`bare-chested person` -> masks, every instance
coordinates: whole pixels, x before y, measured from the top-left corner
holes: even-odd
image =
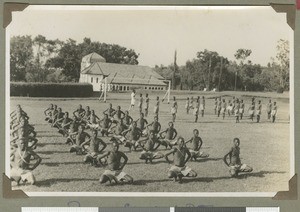
[[[233,144],[229,151],[225,155],[223,159],[223,160],[227,167],[228,166],[231,177],[237,177],[240,172],[252,172],[253,168],[245,164],[242,164],[240,158],[240,141],[238,138],[234,138],[233,140]],[[229,158],[229,163],[228,161]]]
[[[98,135],[98,131],[96,130],[92,130],[92,134],[91,139],[88,140],[81,144],[81,145],[83,148],[84,152],[88,153],[85,155],[84,160],[85,163],[91,163],[91,164],[96,166],[102,164],[102,163],[99,159],[100,155],[107,146],[107,144],[101,139],[97,137]]]
[[[177,132],[175,128],[174,129],[174,125],[173,122],[169,122],[169,127],[165,130],[159,133],[159,137],[161,138],[160,141],[161,145],[165,146],[167,150],[168,147],[172,148],[175,144],[176,146],[176,141],[174,139],[176,138],[177,134]]]
[[[195,129],[193,131],[193,137],[189,140],[185,142],[186,144],[191,142],[192,144],[192,146],[189,150],[191,154],[191,160],[193,160],[197,161],[197,158],[205,158],[209,157],[209,154],[205,153],[206,152],[200,151],[200,150],[203,144],[203,142],[200,136],[199,135],[199,130]]]
[[[148,123],[146,119],[144,117],[144,113],[140,113],[140,117],[137,121],[136,119],[137,127],[141,130],[142,134],[142,135],[146,135],[147,134],[147,130],[146,127]]]
[[[133,178],[129,175],[124,172],[123,171],[124,166],[127,164],[128,158],[123,152],[119,151],[119,145],[116,139],[112,138],[112,145],[111,150],[99,157],[99,160],[104,159],[108,160],[107,161],[107,168],[101,176],[99,182],[102,184],[108,182],[112,183],[113,180],[115,183],[126,182],[131,183],[133,182]],[[123,158],[123,163],[122,161]]]
[[[78,128],[78,132],[73,133],[75,136],[75,144],[72,145],[70,149],[70,153],[75,152],[77,153],[75,154],[82,154],[84,151],[82,144],[85,144],[86,142],[86,141],[90,140],[90,135],[84,131],[84,126],[80,125]]]
[[[32,185],[36,182],[35,178],[32,172],[41,162],[42,159],[30,148],[28,148],[26,141],[27,140],[20,139],[18,142],[18,148],[15,149],[11,151],[10,157],[11,165],[11,169],[10,178],[14,181],[19,185],[21,183],[28,183]],[[31,162],[32,160],[36,160],[35,161],[32,165]]]
[[[142,132],[141,131],[137,126],[137,123],[135,122],[133,122],[130,128],[122,132],[126,139],[124,146],[129,148],[130,152],[131,151],[132,147],[135,151],[138,146],[138,141],[141,136]]]
[[[143,150],[141,153],[139,158],[142,160],[145,160],[145,163],[148,163],[148,160],[151,164],[153,160],[163,158],[164,156],[165,155],[159,152],[155,152],[160,145],[160,143],[155,133],[151,130],[148,137],[144,139],[139,141],[139,146],[141,146]]]
[[[178,143],[178,147],[173,147],[173,149],[169,152],[165,154],[165,158],[169,164],[171,162],[168,157],[169,155],[173,154],[173,160],[172,165],[168,172],[168,177],[170,178],[174,178],[175,182],[178,178],[179,183],[182,183],[182,178],[185,177],[196,177],[197,173],[189,167],[186,164],[190,158],[191,154],[188,149],[185,145],[185,140],[181,137],[179,137],[177,143]]]

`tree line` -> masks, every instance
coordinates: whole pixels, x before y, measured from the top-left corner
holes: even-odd
[[[108,63],[116,63],[137,65],[139,55],[134,50],[114,44],[109,44],[97,42],[92,42],[90,38],[84,38],[82,43],[77,43],[74,39],[69,39],[66,41],[54,40],[50,40],[40,34],[34,38],[30,36],[15,36],[11,38],[10,44],[10,73],[11,81],[38,82],[78,82],[80,76],[81,58],[90,53],[95,52],[104,57]]]
[[[173,89],[190,90],[211,90],[215,89],[220,91],[225,90],[262,91],[277,91],[282,92],[289,89],[289,44],[287,40],[280,39],[277,44],[277,52],[275,58],[271,58],[266,68],[247,59],[253,52],[249,49],[238,49],[235,54],[235,61],[231,61],[217,52],[208,50],[207,49],[197,52],[194,59],[186,61],[186,65],[178,66],[176,62],[177,53],[175,52],[174,63],[168,66],[160,65],[156,65],[154,70],[172,82]],[[93,41],[89,38],[84,38],[82,42],[78,43],[72,39],[65,41],[57,40],[50,40],[40,34],[33,38],[30,36],[15,36],[11,38],[10,44],[10,75],[11,81],[36,82],[79,82],[81,62],[82,57],[90,53],[95,52],[99,54],[105,58],[107,63],[116,63],[137,65],[139,55],[134,50],[114,44],[109,44]]]
[[[270,61],[266,67],[264,67],[259,64],[255,64],[250,60],[246,60],[253,52],[249,49],[238,49],[235,54],[236,61],[231,61],[227,58],[214,51],[205,50],[197,52],[195,58],[187,61],[185,65],[177,67],[175,55],[174,62],[168,66],[160,65],[161,66],[156,65],[155,70],[165,78],[171,80],[174,89],[185,90],[213,90],[213,89],[221,91],[226,90],[257,91],[275,91],[282,92],[285,90],[289,90],[289,45],[288,41],[280,39],[277,44],[277,48],[276,59],[270,57]]]

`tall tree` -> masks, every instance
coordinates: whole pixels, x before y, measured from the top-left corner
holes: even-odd
[[[15,36],[11,38],[10,43],[10,75],[11,81],[25,81],[26,71],[30,68],[32,64],[33,54],[33,42],[30,36]]]
[[[286,40],[280,39],[277,44],[277,53],[276,57],[279,63],[280,67],[279,72],[280,82],[280,86],[284,89],[289,89],[289,42]]]

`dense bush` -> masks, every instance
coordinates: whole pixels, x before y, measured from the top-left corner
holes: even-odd
[[[284,92],[284,88],[281,86],[280,85],[277,89],[277,93],[283,93]]]
[[[89,97],[93,95],[93,88],[91,84],[79,83],[33,83],[15,82],[11,82],[10,85],[10,95],[13,96],[18,96],[41,97]]]

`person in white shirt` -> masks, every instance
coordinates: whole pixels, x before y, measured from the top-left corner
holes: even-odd
[[[134,88],[131,94],[131,104],[129,110],[133,109],[135,104],[135,96],[136,92]]]

